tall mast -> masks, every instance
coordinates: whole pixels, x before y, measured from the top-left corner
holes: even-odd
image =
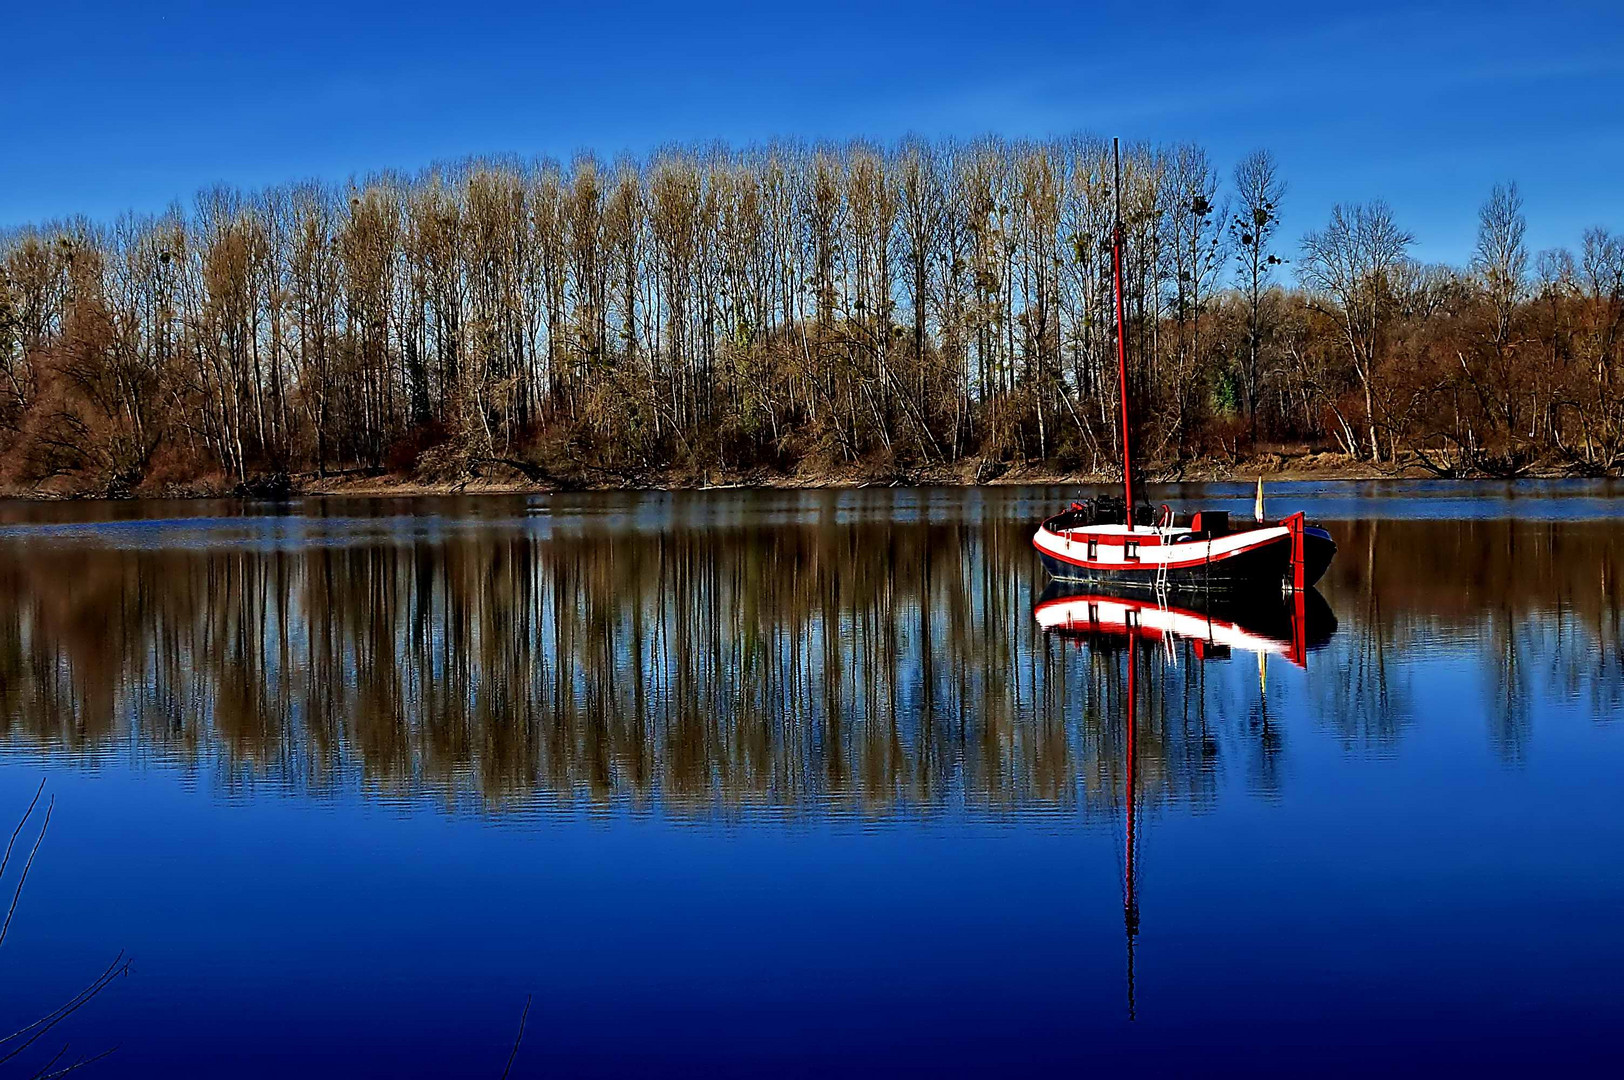
[[[1119,141],[1113,137],[1115,220],[1113,232],[1113,266],[1116,324],[1119,366],[1121,411],[1121,433],[1125,503],[1129,530],[1133,527],[1134,505],[1130,443],[1130,424],[1122,268],[1123,232],[1121,210],[1121,179]]]

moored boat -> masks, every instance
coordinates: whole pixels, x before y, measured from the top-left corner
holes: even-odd
[[[1329,533],[1298,513],[1274,522],[1264,519],[1261,478],[1253,521],[1231,521],[1227,511],[1179,513],[1164,505],[1159,511],[1136,503],[1131,450],[1132,437],[1122,274],[1121,176],[1118,156],[1115,176],[1116,218],[1112,246],[1116,333],[1120,384],[1120,427],[1124,495],[1122,501],[1102,499],[1072,504],[1069,509],[1043,521],[1032,539],[1047,572],[1058,581],[1151,591],[1164,595],[1176,592],[1225,593],[1285,588],[1302,593],[1325,573],[1337,548]]]
[[[1165,507],[1147,524],[1128,525],[1120,502],[1105,500],[1074,504],[1070,509],[1043,521],[1032,540],[1050,576],[1060,581],[1151,591],[1217,593],[1248,591],[1272,586],[1305,589],[1316,583],[1326,571],[1337,548],[1329,532],[1296,514],[1280,521],[1232,521],[1227,512],[1209,510],[1182,515]]]

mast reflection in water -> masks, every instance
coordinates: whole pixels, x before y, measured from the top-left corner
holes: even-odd
[[[1164,685],[1158,700],[1168,701],[1166,683],[1180,676],[1179,657],[1199,663],[1228,659],[1235,649],[1256,654],[1260,674],[1259,713],[1266,719],[1266,667],[1269,655],[1282,656],[1298,667],[1306,667],[1308,651],[1324,647],[1336,630],[1336,619],[1317,589],[1296,592],[1288,597],[1252,594],[1172,598],[1109,590],[1055,581],[1046,586],[1033,611],[1037,622],[1046,632],[1086,647],[1114,665],[1119,657],[1126,671],[1119,707],[1125,777],[1123,783],[1123,912],[1126,943],[1127,1010],[1130,1021],[1137,1019],[1135,954],[1140,928],[1138,866],[1140,835],[1138,775],[1138,733],[1139,673],[1142,666]],[[1205,731],[1205,710],[1198,717],[1203,758],[1216,752]],[[1262,736],[1266,744],[1271,739],[1266,727]]]

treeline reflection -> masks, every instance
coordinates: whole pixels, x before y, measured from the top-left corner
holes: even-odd
[[[1624,534],[1610,521],[1447,521],[1371,520],[1338,524],[1339,554],[1324,585],[1337,599],[1338,616],[1349,633],[1341,640],[1336,661],[1323,664],[1309,683],[1316,713],[1351,745],[1391,749],[1407,723],[1422,722],[1410,700],[1410,681],[1430,677],[1439,661],[1468,665],[1479,699],[1452,703],[1482,715],[1490,739],[1505,759],[1520,760],[1536,714],[1543,704],[1568,703],[1603,721],[1624,714]]]
[[[1045,637],[1031,615],[1041,582],[1024,525],[864,524],[688,527],[634,535],[610,529],[503,530],[320,547],[149,548],[15,538],[0,550],[0,725],[12,753],[129,754],[199,770],[230,789],[271,783],[306,792],[358,786],[382,798],[459,800],[493,807],[622,805],[694,813],[931,813],[940,811],[1114,813],[1123,792],[1125,646]],[[1620,539],[1606,525],[1493,522],[1362,522],[1337,526],[1342,551],[1325,586],[1341,628],[1300,680],[1273,677],[1266,694],[1250,657],[1203,664],[1189,644],[1142,646],[1136,758],[1140,804],[1211,802],[1226,771],[1256,792],[1279,791],[1294,724],[1326,724],[1352,746],[1396,749],[1413,714],[1408,697],[1417,655],[1477,665],[1491,736],[1510,758],[1523,752],[1536,695],[1554,688],[1605,713],[1622,705]]]

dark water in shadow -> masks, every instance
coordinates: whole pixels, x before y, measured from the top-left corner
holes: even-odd
[[[1271,509],[1308,509],[1341,545],[1296,660],[1289,610],[1182,637],[1043,629],[1032,524],[1075,490],[746,493],[312,502],[287,508],[199,503],[0,507],[0,809],[17,818],[43,776],[55,815],[0,957],[0,1024],[18,1028],[86,983],[122,947],[135,969],[59,1030],[77,1052],[119,1046],[102,1071],[500,1075],[527,993],[535,999],[513,1075],[943,1073],[1049,1068],[1410,1070],[1613,1064],[1624,983],[1624,652],[1624,490],[1597,484],[1277,486]],[[1218,487],[1203,497],[1249,507],[1249,491]]]

